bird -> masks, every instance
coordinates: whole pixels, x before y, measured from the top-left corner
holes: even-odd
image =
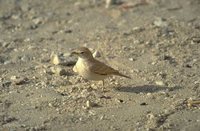
[[[78,57],[78,59],[74,67],[73,66],[73,71],[85,79],[90,80],[98,81],[102,81],[103,87],[104,85],[104,79],[113,75],[115,75],[131,79],[132,78],[128,76],[121,73],[117,70],[116,70],[100,61],[94,58],[91,51],[86,47],[81,47],[74,49],[71,53],[71,55],[77,55]]]

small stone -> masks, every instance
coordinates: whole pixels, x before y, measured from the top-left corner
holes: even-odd
[[[30,38],[26,38],[25,40],[24,38],[24,42],[30,42],[32,40]]]
[[[93,54],[94,59],[95,58],[97,58],[101,57],[101,56],[100,52],[96,50]]]
[[[116,0],[106,0],[106,4],[105,8],[109,8],[112,4],[114,4]]]
[[[18,14],[14,15],[12,15],[11,18],[15,20],[19,19],[20,17],[20,15]]]
[[[24,55],[20,57],[20,60],[23,61],[30,61],[31,59],[29,56],[25,55]]]
[[[92,102],[88,100],[86,102],[86,106],[87,108],[94,107],[98,104]]]
[[[125,51],[129,51],[131,48],[127,46],[122,46],[122,49]]]
[[[139,27],[135,27],[131,30],[138,32],[142,32],[141,31],[145,30],[145,28]]]
[[[10,86],[12,83],[11,81],[6,81],[8,82],[3,82],[2,85],[2,87],[6,87],[5,88]]]
[[[125,102],[121,99],[116,99],[117,102],[121,103]]]
[[[16,80],[15,84],[17,85],[21,85],[26,84],[29,82],[29,79],[25,77],[26,78],[23,78]]]
[[[66,66],[70,66],[75,65],[75,64],[77,60],[78,59],[70,54],[72,53],[66,52],[68,53],[61,54],[59,58],[60,58],[60,65]]]
[[[159,86],[164,86],[165,85],[163,81],[156,81],[155,84]]]
[[[139,105],[143,106],[148,105],[146,102],[143,102]]]
[[[142,72],[138,69],[133,69],[133,72],[138,73]]]
[[[164,27],[168,26],[168,24],[165,19],[159,17],[157,18],[156,19],[153,23],[156,27]]]
[[[67,52],[62,54],[64,58],[65,57],[70,57],[71,55],[71,53]]]
[[[151,93],[147,93],[147,96],[151,96],[153,94]]]
[[[53,54],[51,56],[51,62],[55,65],[56,65],[60,64],[60,60],[58,56],[59,55]]]
[[[50,69],[53,74],[60,75],[61,76],[69,74],[65,71],[66,70],[59,67],[50,67]]]
[[[129,61],[134,61],[136,59],[132,58],[129,58]]]
[[[151,113],[150,113],[146,115],[148,119],[149,119],[151,120],[155,118],[155,115]]]
[[[100,118],[100,120],[103,120],[105,117],[103,114]]]
[[[16,76],[11,76],[10,80],[11,79],[12,80],[16,80],[20,78]]]
[[[32,20],[35,25],[41,24],[43,20],[40,16],[39,18],[36,18]]]
[[[48,105],[49,107],[53,107],[52,103],[49,103]]]
[[[139,40],[134,40],[133,43],[136,44],[141,44],[141,41]]]

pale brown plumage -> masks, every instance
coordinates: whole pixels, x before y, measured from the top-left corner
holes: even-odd
[[[88,48],[84,47],[80,47],[73,51],[72,54],[75,54],[79,56],[78,60],[76,64],[73,69],[76,72],[84,78],[90,80],[103,80],[107,77],[112,75],[116,75],[128,78],[130,78],[131,77],[122,74],[118,71],[107,65],[95,59],[92,55],[92,54]]]
[[[116,70],[109,66],[108,66],[101,62],[95,59],[94,58],[91,62],[91,65],[89,66],[90,70],[98,74],[103,75],[116,75],[128,78],[131,78],[128,76],[124,75],[120,73],[118,73],[120,72]]]

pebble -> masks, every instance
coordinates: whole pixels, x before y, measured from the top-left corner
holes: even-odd
[[[92,102],[88,100],[86,102],[86,106],[87,108],[94,107],[98,104]]]
[[[105,117],[105,115],[101,115],[103,116],[100,116],[100,120],[103,120]]]
[[[155,81],[155,84],[159,86],[164,86],[165,85],[163,81]]]
[[[26,55],[24,55],[20,57],[20,60],[25,62],[26,61],[30,61],[32,58]]]
[[[116,99],[117,102],[121,103],[125,102],[121,99]]]
[[[21,78],[20,80],[20,78],[15,81],[16,86],[17,85],[21,85],[26,84],[29,82],[29,79],[25,77],[26,78]]]
[[[136,32],[140,32],[145,30],[145,28],[141,27],[134,27],[132,30]]]
[[[52,53],[51,58],[51,62],[55,65],[56,65],[60,64],[60,60],[58,56],[58,55]]]
[[[66,70],[59,67],[50,67],[51,73],[62,76],[64,75],[68,75],[69,74],[65,71]]]
[[[200,43],[200,37],[193,37],[192,40],[194,43]]]
[[[40,17],[36,18],[32,20],[35,25],[41,24],[43,21],[44,20]]]
[[[114,4],[116,0],[106,0],[106,3],[105,8],[109,8],[112,4]]]
[[[49,103],[48,105],[49,107],[53,107],[52,103]]]
[[[132,49],[131,48],[127,46],[122,46],[122,48],[124,51],[128,51]]]
[[[65,54],[61,54],[59,58],[60,58],[60,65],[66,66],[70,66],[75,65],[75,64],[77,60],[78,59],[70,54],[72,53],[63,53]]]
[[[96,50],[93,54],[94,59],[95,58],[97,58],[101,57],[101,56],[100,52]]]
[[[129,58],[129,61],[134,61],[136,59],[132,58]]]
[[[10,86],[12,82],[10,81],[6,81],[8,82],[4,82],[2,83],[2,87],[6,88],[4,87],[9,87]]]
[[[157,27],[167,27],[168,25],[168,24],[164,18],[161,18],[160,17],[156,18],[156,20],[152,23]]]
[[[143,102],[139,104],[142,106],[149,105],[145,102]]]
[[[150,114],[147,114],[147,118],[150,119],[154,119],[155,117],[152,113],[148,113]]]
[[[5,64],[5,62],[6,62],[8,58],[7,58],[4,56],[0,56],[0,63]]]
[[[11,79],[12,80],[16,80],[20,78],[16,76],[11,76],[10,80]]]
[[[139,40],[134,40],[133,43],[136,44],[141,44],[143,42]]]
[[[148,93],[145,95],[150,96],[152,95],[152,93]]]

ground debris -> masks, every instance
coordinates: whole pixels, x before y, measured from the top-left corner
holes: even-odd
[[[198,99],[199,100],[188,99],[187,102],[187,106],[191,108],[192,107],[200,107],[200,100]]]
[[[64,75],[68,75],[69,73],[64,69],[60,67],[50,67],[50,69],[51,73],[62,76]]]
[[[29,83],[31,81],[26,77],[22,78],[21,78],[14,80],[14,83],[17,85],[21,85]]]

